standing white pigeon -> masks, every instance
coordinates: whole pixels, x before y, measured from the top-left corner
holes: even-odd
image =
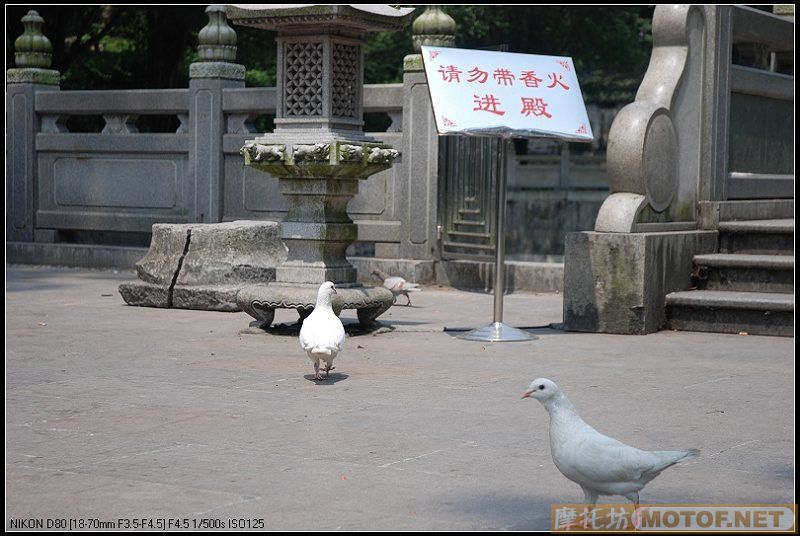
[[[700,452],[696,449],[673,451],[645,451],[627,445],[600,433],[583,421],[567,398],[553,381],[542,378],[534,380],[521,398],[535,398],[545,407],[550,417],[550,442],[553,461],[562,474],[583,488],[586,503],[595,504],[599,495],[622,495],[638,506],[640,492],[646,484],[672,465],[695,458]]]
[[[422,291],[418,284],[409,282],[400,276],[390,276],[381,270],[377,269],[371,273],[383,280],[383,287],[386,288],[392,292],[394,301],[394,303],[399,295],[405,295],[408,301],[406,305],[411,305],[411,301],[408,292]]]
[[[320,375],[320,360],[324,360],[326,364],[325,369],[325,378],[327,378],[329,371],[333,369],[332,364],[333,360],[342,349],[345,339],[345,331],[341,321],[334,312],[331,305],[332,295],[337,292],[332,282],[328,281],[320,286],[315,307],[311,314],[304,319],[299,336],[300,345],[306,351],[309,358],[314,363],[315,380],[323,379]]]

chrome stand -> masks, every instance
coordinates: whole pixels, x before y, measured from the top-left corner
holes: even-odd
[[[508,145],[511,139],[501,138],[498,144],[499,160],[499,166],[497,184],[496,209],[496,242],[494,294],[494,310],[493,323],[458,336],[459,339],[489,342],[510,342],[536,340],[537,337],[525,331],[503,324],[503,302],[505,286],[505,219]]]

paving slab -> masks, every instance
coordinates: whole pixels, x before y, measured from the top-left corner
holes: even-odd
[[[312,382],[312,367],[294,336],[244,333],[251,319],[245,314],[126,306],[116,289],[132,273],[6,266],[6,529],[17,519],[91,518],[107,522],[135,518],[204,520],[257,519],[270,530],[547,530],[551,503],[582,501],[582,491],[558,472],[550,457],[546,411],[535,401],[519,399],[532,379],[542,376],[557,381],[589,424],[621,440],[645,449],[701,448],[700,458],[668,470],[644,488],[642,503],[794,503],[794,340],[783,338],[665,331],[643,336],[573,333],[537,327],[535,341],[494,345],[460,340],[444,327],[465,329],[491,322],[492,295],[430,287],[412,296],[413,307],[394,306],[382,319],[397,329],[349,337],[328,382]],[[546,326],[561,321],[562,296],[517,293],[505,297],[506,322],[521,327]],[[280,310],[278,322],[294,323],[294,313]]]

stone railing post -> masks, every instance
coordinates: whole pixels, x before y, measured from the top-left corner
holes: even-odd
[[[37,91],[59,90],[60,72],[50,69],[52,58],[52,44],[42,33],[43,19],[36,11],[31,10],[21,19],[25,28],[24,33],[14,42],[16,68],[7,70],[6,87],[6,126],[7,142],[6,165],[6,241],[34,241],[34,234],[37,160],[35,150],[35,137],[40,127],[40,120],[35,111],[35,95]]]
[[[424,11],[412,24],[414,54],[404,57],[403,96],[403,140],[402,144],[403,164],[399,199],[403,201],[397,212],[402,222],[401,239],[399,250],[400,258],[432,259],[438,256],[437,232],[439,139],[437,133],[420,49],[422,45],[451,47],[455,45],[455,21],[438,6],[427,6]]]
[[[240,88],[245,86],[245,66],[234,63],[236,56],[236,33],[227,23],[224,6],[212,5],[205,9],[210,21],[198,34],[200,62],[192,63],[190,67],[190,131],[192,139],[189,154],[189,180],[191,191],[188,207],[188,221],[210,223],[222,221],[222,197],[224,175],[223,138],[225,131],[225,121],[222,98],[224,88]]]

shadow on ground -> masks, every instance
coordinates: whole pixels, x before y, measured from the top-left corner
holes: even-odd
[[[343,373],[335,373],[331,372],[328,376],[318,380],[315,379],[313,374],[304,375],[304,378],[318,385],[332,385],[340,381],[346,380],[349,376]]]
[[[487,523],[485,528],[489,530],[538,531],[547,531],[550,527],[550,510],[553,500],[546,500],[533,494],[527,495],[521,494],[517,495],[507,494],[475,495],[463,497],[441,497],[444,501],[441,509],[451,511],[460,517],[466,516],[474,517],[476,521]],[[535,485],[531,483],[531,488],[535,490]]]

